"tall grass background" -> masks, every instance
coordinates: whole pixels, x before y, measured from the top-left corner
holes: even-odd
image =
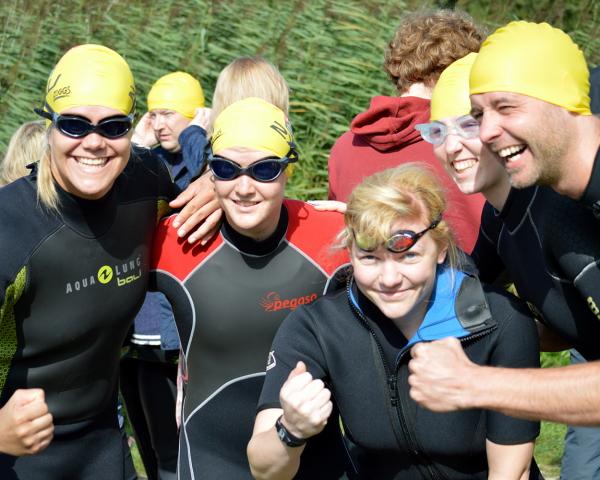
[[[404,12],[422,7],[455,6],[465,9],[490,30],[514,18],[545,20],[565,29],[583,48],[592,65],[600,61],[600,1],[552,0],[490,2],[482,0],[433,2],[365,0],[160,0],[1,0],[0,5],[0,130],[0,154],[4,150],[10,136],[20,123],[33,118],[32,108],[42,104],[45,82],[53,65],[70,46],[83,43],[100,43],[115,49],[127,59],[136,79],[138,94],[138,112],[144,112],[148,89],[158,77],[173,70],[184,70],[199,78],[209,99],[220,70],[234,58],[244,55],[262,55],[278,65],[291,87],[291,116],[302,157],[289,189],[290,195],[302,198],[324,198],[327,190],[327,155],[335,139],[346,130],[351,119],[367,107],[373,95],[395,93],[382,68],[384,49]]]
[[[336,138],[346,130],[351,119],[366,108],[373,95],[394,95],[395,91],[382,68],[384,49],[404,13],[422,7],[457,7],[465,10],[490,31],[514,19],[546,21],[567,31],[582,48],[591,66],[600,63],[600,0],[509,0],[498,2],[483,0],[441,1],[381,0],[160,0],[0,0],[0,155],[4,150],[12,132],[23,122],[34,118],[32,108],[42,105],[46,80],[53,65],[69,47],[83,43],[101,43],[118,51],[128,60],[136,79],[138,95],[138,114],[145,111],[147,93],[154,80],[171,71],[184,70],[199,78],[210,100],[218,72],[235,57],[246,55],[262,55],[278,66],[291,86],[291,116],[300,150],[301,162],[288,189],[289,196],[300,198],[325,198],[327,190],[327,156]],[[556,474],[561,452],[561,437],[565,427],[545,424],[537,454],[547,474]],[[566,363],[566,354],[543,355],[544,367]]]

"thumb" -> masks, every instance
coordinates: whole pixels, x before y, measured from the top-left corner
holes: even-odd
[[[303,361],[298,361],[295,367],[290,373],[288,377],[288,379],[294,378],[295,377],[307,371],[306,366]]]
[[[25,389],[17,390],[14,394],[15,400],[17,405],[22,406],[35,402],[43,402],[45,398],[44,390],[37,388],[33,389]]]

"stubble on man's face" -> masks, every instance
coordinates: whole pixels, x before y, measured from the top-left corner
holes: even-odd
[[[518,170],[509,171],[511,185],[517,188],[525,188],[536,184],[539,185],[556,186],[562,177],[568,162],[568,154],[571,138],[568,114],[563,108],[536,99],[534,109],[529,114],[527,120],[518,136],[524,140],[528,147],[531,160]]]

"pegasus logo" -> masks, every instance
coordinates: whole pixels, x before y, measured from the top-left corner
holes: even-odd
[[[298,306],[308,304],[319,298],[315,292],[309,295],[291,298],[282,300],[277,292],[268,292],[260,303],[263,308],[266,312],[275,312],[284,309],[295,310]]]

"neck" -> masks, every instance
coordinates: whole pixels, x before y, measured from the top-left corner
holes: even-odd
[[[493,185],[481,192],[489,203],[497,210],[500,211],[502,210],[505,204],[511,189],[510,181],[508,175],[502,175],[500,179]]]
[[[432,93],[432,87],[427,86],[423,83],[415,83],[410,85],[408,89],[399,96],[404,97],[410,96],[422,98],[427,99],[431,99]]]
[[[600,145],[600,118],[593,116],[580,116],[576,118],[575,135],[573,135],[569,150],[564,160],[564,167],[561,174],[555,184],[551,185],[557,192],[573,199],[578,200],[583,194],[590,180],[596,154]]]

